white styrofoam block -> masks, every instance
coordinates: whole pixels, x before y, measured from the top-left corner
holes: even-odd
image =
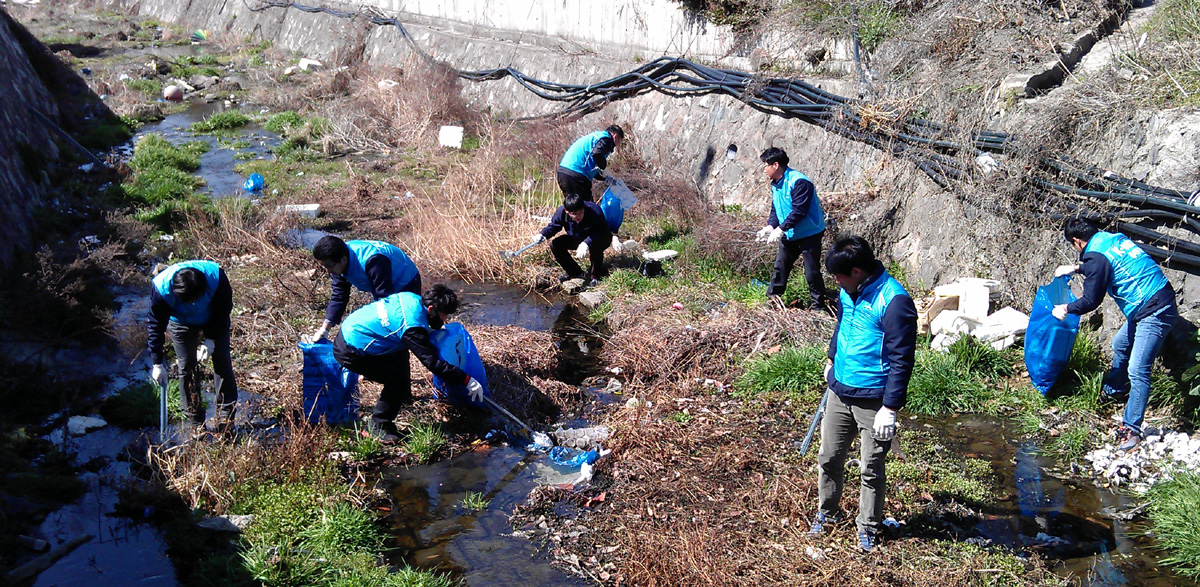
[[[959,297],[959,311],[963,313],[966,317],[981,323],[988,315],[990,300],[990,293],[987,287],[981,284],[963,284],[962,293]]]
[[[460,149],[462,145],[464,128],[459,126],[442,126],[439,130],[439,144],[444,147]]]
[[[1029,316],[1022,312],[1008,306],[992,314],[983,321],[982,325],[971,333],[974,337],[984,341],[997,341],[1023,333],[1028,328]]]
[[[944,310],[933,320],[930,326],[930,332],[935,336],[942,334],[951,334],[970,333],[979,326],[979,322],[970,318],[960,311],[956,310]]]
[[[286,205],[278,206],[277,211],[288,213],[295,213],[302,217],[313,218],[318,217],[320,210],[320,204],[306,204]]]
[[[672,258],[678,255],[677,251],[669,249],[664,249],[657,251],[649,251],[643,252],[643,257],[648,260],[653,261],[660,261]]]

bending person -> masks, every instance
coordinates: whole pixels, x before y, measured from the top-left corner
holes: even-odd
[[[334,357],[343,367],[383,386],[371,418],[371,431],[386,442],[398,441],[398,431],[393,421],[401,408],[413,401],[411,389],[409,351],[413,353],[428,370],[450,384],[466,386],[472,401],[483,402],[483,386],[458,367],[443,360],[430,339],[430,332],[440,328],[459,307],[459,300],[454,291],[442,284],[432,286],[422,297],[410,292],[396,293],[352,312],[342,325],[333,343]]]
[[[325,236],[316,243],[312,250],[314,258],[330,273],[332,294],[326,308],[325,318],[320,328],[310,336],[309,341],[315,342],[325,336],[332,327],[340,322],[348,305],[352,286],[371,294],[375,301],[403,291],[421,295],[421,279],[417,267],[401,249],[385,242],[362,240],[345,241],[335,236]]]
[[[557,173],[557,179],[564,196],[577,193],[584,201],[590,202],[594,201],[592,194],[592,183],[595,178],[606,179],[608,175],[608,158],[621,143],[625,133],[619,125],[614,124],[601,131],[597,131],[578,138],[567,150],[561,160]]]
[[[231,362],[230,345],[232,290],[225,272],[215,262],[198,260],[179,263],[167,268],[154,277],[147,322],[149,351],[153,361],[152,378],[161,387],[167,384],[167,371],[164,365],[164,333],[169,331],[177,360],[181,407],[187,421],[194,427],[203,427],[205,415],[200,387],[198,363],[211,357],[215,376],[217,431],[225,431],[232,424],[236,408],[237,388]],[[201,345],[201,333],[205,339]]]

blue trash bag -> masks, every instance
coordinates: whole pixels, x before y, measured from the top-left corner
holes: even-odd
[[[485,368],[471,337],[462,324],[457,322],[450,322],[440,329],[431,332],[430,339],[443,360],[456,366],[481,383],[486,397],[491,397],[487,381]],[[461,384],[448,384],[435,374],[433,378],[434,397],[438,399],[448,399],[456,404],[468,404],[484,408],[484,402],[471,402],[466,386]]]
[[[1066,320],[1058,320],[1052,314],[1052,307],[1076,301],[1069,287],[1069,276],[1062,276],[1054,279],[1050,284],[1040,287],[1036,294],[1025,338],[1025,362],[1032,384],[1044,395],[1048,392],[1069,361],[1078,331],[1080,316],[1068,314]]]
[[[243,189],[248,192],[256,192],[262,189],[265,185],[265,180],[263,176],[257,173],[251,174],[243,185]]]
[[[303,355],[303,407],[306,417],[310,422],[317,423],[323,419],[330,424],[337,425],[350,423],[357,420],[359,403],[357,390],[358,375],[342,367],[334,358],[332,343],[325,338],[315,343],[298,343]]]
[[[599,458],[599,452],[595,449],[587,451],[582,451],[578,449],[561,446],[555,446],[550,450],[549,455],[550,460],[556,465],[572,468],[579,468],[583,463],[592,464]]]
[[[610,182],[600,201],[600,205],[611,233],[617,233],[623,222],[624,213],[636,203],[637,199],[621,180],[614,178]]]

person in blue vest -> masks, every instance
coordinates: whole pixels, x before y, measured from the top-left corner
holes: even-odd
[[[813,182],[804,174],[789,167],[789,156],[782,149],[770,147],[759,156],[764,165],[764,171],[770,181],[771,203],[766,225],[756,234],[756,241],[779,244],[772,279],[766,294],[775,300],[785,292],[790,274],[797,259],[802,258],[813,309],[828,311],[827,293],[820,269],[821,246],[825,228],[825,216]]]
[[[332,327],[341,321],[349,301],[352,287],[370,293],[375,301],[402,291],[421,295],[421,279],[417,267],[401,249],[388,243],[378,241],[358,240],[346,241],[331,235],[320,238],[313,248],[313,257],[330,273],[332,280],[332,295],[327,305],[325,318],[320,328],[307,339],[314,342],[324,337]]]
[[[230,341],[232,302],[232,289],[225,272],[213,261],[193,260],[171,265],[156,275],[152,281],[151,301],[147,319],[148,349],[153,363],[151,377],[161,387],[167,384],[167,370],[164,363],[164,332],[170,332],[177,362],[181,393],[181,407],[187,421],[195,427],[204,426],[205,414],[200,386],[198,363],[211,357],[215,377],[217,430],[225,431],[232,424],[237,400],[237,388],[231,362]]]
[[[1080,264],[1058,266],[1054,276],[1082,274],[1084,279],[1082,296],[1072,303],[1056,306],[1052,311],[1056,318],[1065,319],[1068,314],[1082,315],[1098,308],[1106,293],[1114,299],[1127,320],[1112,341],[1113,363],[1103,383],[1101,398],[1103,402],[1126,402],[1122,423],[1115,433],[1118,449],[1127,451],[1137,446],[1143,436],[1142,425],[1149,394],[1151,369],[1178,315],[1174,289],[1152,258],[1132,241],[1121,234],[1105,232],[1084,218],[1074,217],[1064,223],[1064,237],[1080,254]]]
[[[552,217],[550,223],[532,238],[531,244],[541,243],[561,231],[565,233],[550,241],[551,250],[556,260],[566,273],[560,277],[560,282],[581,278],[592,284],[608,274],[604,264],[604,250],[613,243],[612,233],[599,205],[589,200],[584,200],[579,194],[571,193],[564,196],[564,204],[558,208]],[[572,256],[572,250],[576,259],[590,257],[590,268],[586,274]]]
[[[908,385],[914,369],[917,332],[917,313],[910,295],[899,282],[886,272],[864,238],[854,236],[838,239],[826,255],[825,266],[841,289],[836,315],[838,320],[829,345],[825,371],[828,389],[819,456],[819,506],[811,531],[812,536],[821,534],[827,525],[841,518],[840,502],[844,486],[845,462],[854,439],[860,438],[859,462],[861,485],[857,526],[860,548],[867,552],[873,549],[881,526],[886,490],[885,459],[896,431],[896,413],[906,405]]]
[[[595,178],[606,179],[608,175],[608,158],[621,143],[625,135],[624,130],[618,125],[614,124],[601,131],[597,131],[578,138],[567,150],[561,160],[557,172],[557,179],[564,196],[577,193],[584,201],[593,202],[592,183]]]
[[[465,385],[472,401],[483,402],[482,384],[454,365],[443,360],[430,338],[430,332],[440,328],[459,307],[458,295],[446,285],[436,284],[422,296],[409,292],[399,292],[380,299],[351,313],[342,324],[333,344],[334,357],[345,369],[384,385],[371,417],[371,431],[385,442],[396,442],[400,437],[393,421],[403,406],[412,402],[409,357],[410,350],[428,370],[450,384]]]

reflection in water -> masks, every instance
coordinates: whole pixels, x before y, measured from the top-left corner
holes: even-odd
[[[997,503],[988,504],[974,528],[975,535],[1020,552],[1037,552],[1049,559],[1057,559],[1056,571],[1080,579],[1084,584],[1105,586],[1131,584],[1158,587],[1196,584],[1158,565],[1152,540],[1146,536],[1147,525],[1144,520],[1125,522],[1105,518],[1101,512],[1125,510],[1137,504],[1137,499],[1098,487],[1088,479],[1056,474],[1053,461],[1042,456],[1034,443],[1009,441],[1020,437],[1010,431],[1008,423],[977,416],[963,416],[955,419],[927,421],[945,437],[948,452],[959,454],[974,453],[991,463],[998,480],[1000,494],[1013,493],[1017,494],[1018,508],[1007,510]]]

